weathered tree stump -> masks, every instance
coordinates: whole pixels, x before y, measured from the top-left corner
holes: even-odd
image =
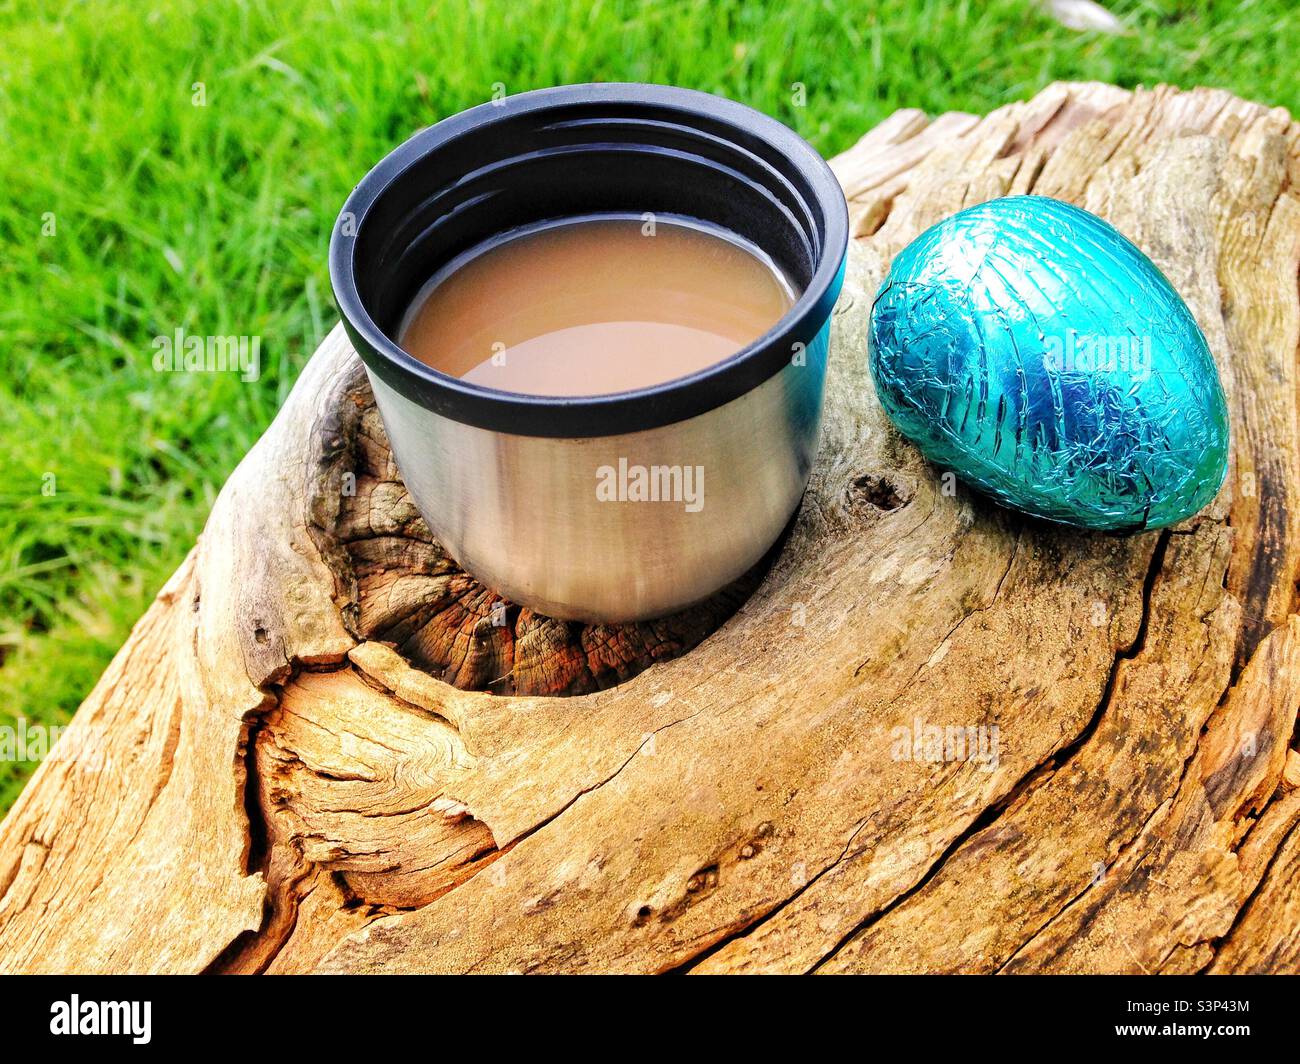
[[[985,117],[897,112],[833,164],[851,199],[857,238],[836,324],[821,458],[799,516],[771,566],[690,614],[654,624],[584,629],[502,606],[437,550],[401,487],[356,358],[337,329],[317,351],[279,417],[224,487],[200,541],[140,623],[0,829],[0,969],[19,971],[1294,971],[1300,968],[1300,757],[1293,748],[1300,689],[1297,349],[1300,342],[1300,130],[1288,115],[1213,90],[1128,92],[1102,85],[1060,85]],[[1189,301],[1219,362],[1231,406],[1234,453],[1228,481],[1212,508],[1176,529],[1124,537],[1029,522],[947,482],[884,422],[866,370],[863,337],[868,305],[892,255],[923,228],[963,205],[1023,191],[1059,196],[1103,215],[1146,249]],[[931,758],[933,732],[993,737],[987,756]]]

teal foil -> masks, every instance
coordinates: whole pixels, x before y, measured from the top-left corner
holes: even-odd
[[[893,423],[932,461],[1010,507],[1050,520],[1095,529],[1133,530],[1171,525],[1197,512],[1214,498],[1226,474],[1229,434],[1226,401],[1211,352],[1185,303],[1153,263],[1118,231],[1089,212],[1046,197],[1021,196],[999,199],[962,211],[923,233],[896,257],[874,304],[869,334],[870,364],[880,401]]]

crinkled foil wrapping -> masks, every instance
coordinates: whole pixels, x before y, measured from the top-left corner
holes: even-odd
[[[995,200],[960,212],[922,234],[897,256],[874,304],[869,339],[871,368],[881,403],[894,424],[933,462],[1011,507],[1047,519],[1089,528],[1133,530],[1166,526],[1192,515],[1213,499],[1226,475],[1229,433],[1225,399],[1213,357],[1186,304],[1151,261],[1113,227],[1087,212],[1048,197],[1020,196]]]

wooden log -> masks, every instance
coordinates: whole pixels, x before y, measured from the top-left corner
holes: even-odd
[[[278,418],[224,487],[200,541],[146,614],[0,828],[0,968],[6,971],[369,972],[1297,971],[1300,967],[1300,619],[1296,615],[1300,466],[1297,402],[1300,130],[1288,115],[1214,91],[1138,91],[1071,83],[982,117],[897,112],[835,161],[856,224],[848,284],[836,312],[822,452],[801,512],[771,565],[696,612],[656,624],[607,629],[568,625],[499,604],[433,545],[401,486],[356,358],[337,329],[315,354]],[[923,228],[967,204],[1024,191],[1058,196],[1105,216],[1154,257],[1193,308],[1220,365],[1233,419],[1232,470],[1216,503],[1178,528],[1128,537],[1089,533],[1029,521],[988,503],[925,462],[882,418],[865,365],[864,332],[872,296],[894,254]]]

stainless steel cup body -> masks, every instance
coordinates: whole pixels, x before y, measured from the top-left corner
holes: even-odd
[[[800,359],[736,399],[686,420],[635,432],[583,438],[552,438],[511,434],[470,425],[430,412],[371,375],[392,448],[407,486],[437,539],[463,567],[506,597],[551,616],[584,621],[634,620],[661,616],[705,598],[755,565],[781,532],[801,499],[817,447],[826,359],[825,328]]]

